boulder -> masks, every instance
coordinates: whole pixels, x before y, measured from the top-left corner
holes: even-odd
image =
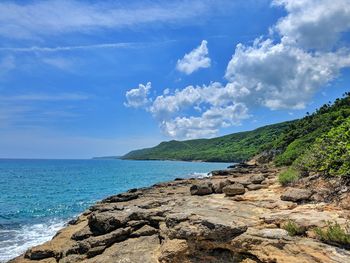
[[[235,183],[224,187],[222,190],[225,194],[227,196],[231,196],[240,195],[245,193],[245,189],[243,185],[238,183]]]
[[[215,170],[211,172],[212,176],[226,176],[230,174],[230,170]]]
[[[219,194],[224,192],[221,190],[226,186],[232,184],[232,182],[228,180],[224,180],[214,183],[213,188],[214,192]]]
[[[260,184],[249,184],[251,185],[247,185],[247,189],[251,191],[256,190],[262,189],[264,186]]]
[[[213,192],[213,186],[211,182],[200,182],[202,183],[195,184],[190,187],[190,191],[191,195],[205,195],[212,194]]]
[[[92,213],[88,218],[88,224],[90,228],[93,233],[99,235],[108,233],[112,231],[125,225],[129,219],[129,215],[125,213],[121,212],[114,213],[110,212],[103,212],[99,213]]]
[[[290,188],[289,188],[280,196],[281,200],[286,201],[299,202],[308,201],[310,198],[312,194],[312,191],[306,189]]]
[[[39,260],[48,258],[55,257],[57,256],[56,252],[50,249],[45,249],[39,246],[38,247],[34,247],[30,249],[25,253],[24,257],[33,260]]]
[[[91,231],[89,226],[85,226],[84,228],[76,232],[72,235],[72,239],[75,240],[82,240],[87,238],[93,235],[92,231]]]
[[[250,177],[250,181],[254,184],[259,184],[266,179],[265,178],[263,175],[254,175]]]
[[[172,227],[167,229],[167,233],[170,239],[183,239],[193,241],[205,241],[203,240],[218,242],[226,242],[235,238],[243,233],[247,230],[247,226],[243,223],[239,222],[228,222],[223,220],[219,218],[189,218],[188,220],[180,222]]]

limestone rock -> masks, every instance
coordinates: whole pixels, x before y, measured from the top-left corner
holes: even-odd
[[[125,225],[128,220],[128,214],[120,212],[121,213],[102,212],[100,213],[92,213],[88,218],[88,223],[91,230],[93,232],[97,234],[103,234],[108,233],[116,229]]]
[[[235,183],[224,187],[222,190],[225,194],[227,196],[231,196],[240,195],[245,193],[245,189],[243,185],[238,183]]]
[[[253,184],[259,184],[266,179],[265,178],[263,175],[253,175],[255,176],[251,176],[250,179]]]
[[[134,232],[129,236],[133,237],[148,236],[150,236],[158,233],[158,230],[148,225],[144,225],[144,226]]]
[[[291,188],[289,188],[288,190],[284,192],[281,196],[281,200],[286,201],[298,202],[307,201],[309,200],[312,194],[313,193],[309,190],[305,189]]]
[[[212,183],[208,182],[203,182],[195,184],[190,187],[190,191],[191,195],[205,195],[212,194],[213,192],[213,187]]]
[[[251,191],[256,190],[258,190],[264,187],[263,185],[259,184],[249,184],[248,186],[247,184],[247,189]]]

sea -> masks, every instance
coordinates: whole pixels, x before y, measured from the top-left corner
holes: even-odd
[[[111,195],[126,191],[131,188],[136,188],[150,186],[159,182],[172,180],[176,178],[203,177],[213,170],[226,168],[229,164],[225,163],[184,162],[176,161],[139,161],[112,159],[70,160],[40,160],[18,159],[0,159],[0,262],[6,262],[10,259],[19,255],[31,247],[42,243],[51,239],[67,222],[75,217],[97,201]]]

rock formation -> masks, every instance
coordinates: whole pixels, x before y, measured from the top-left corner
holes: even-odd
[[[323,243],[317,239],[312,229],[317,226],[324,227],[327,221],[336,222],[343,226],[350,217],[350,211],[339,207],[332,203],[316,202],[314,196],[318,194],[312,191],[296,188],[283,188],[276,181],[277,168],[243,165],[223,171],[215,171],[212,177],[204,179],[188,179],[156,184],[150,188],[133,189],[125,193],[109,197],[91,207],[61,231],[50,241],[30,249],[22,255],[10,262],[15,263],[73,263],[77,262],[96,263],[118,262],[129,263],[153,263],[204,262],[208,263],[231,262],[255,263],[268,262],[332,262],[343,263],[350,262],[350,251],[345,249]],[[291,236],[282,226],[291,221],[304,230],[304,235]]]

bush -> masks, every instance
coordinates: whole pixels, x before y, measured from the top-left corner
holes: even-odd
[[[318,238],[322,241],[329,244],[338,246],[343,247],[349,249],[350,247],[350,229],[349,224],[344,228],[342,228],[337,222],[331,223],[333,222],[327,222],[327,227],[324,229],[318,227],[314,228],[314,231]]]
[[[281,172],[278,176],[278,180],[281,185],[285,186],[290,184],[296,181],[299,177],[299,173],[295,170],[293,168],[289,168],[286,170]]]
[[[316,140],[315,144],[303,155],[295,161],[295,165],[301,170],[320,172],[329,176],[350,176],[350,118],[346,118],[342,124],[330,130],[327,134]]]
[[[288,220],[287,223],[283,224],[282,228],[287,231],[290,236],[303,235],[305,234],[306,230],[304,227],[301,227],[299,226],[294,222],[290,220]]]

